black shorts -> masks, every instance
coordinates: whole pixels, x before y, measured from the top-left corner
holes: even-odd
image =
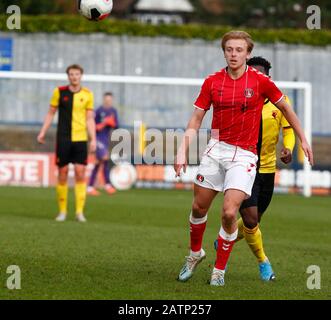
[[[266,211],[271,201],[274,189],[274,185],[275,173],[257,173],[253,186],[252,191],[251,197],[243,202],[240,208],[241,209],[252,207],[258,207],[258,212],[262,214]]]
[[[88,154],[87,143],[86,141],[74,142],[66,140],[58,140],[56,146],[56,165],[59,167],[63,167],[69,164],[69,163],[87,165],[87,160]]]

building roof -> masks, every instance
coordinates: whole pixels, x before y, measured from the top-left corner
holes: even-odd
[[[194,10],[193,6],[191,4],[188,0],[139,0],[135,7],[136,11],[156,11],[161,12],[159,11],[170,12],[193,12]]]
[[[118,1],[114,1],[114,5],[113,10],[114,13],[124,13],[129,11],[131,6],[132,6],[135,1],[136,0],[116,0]]]

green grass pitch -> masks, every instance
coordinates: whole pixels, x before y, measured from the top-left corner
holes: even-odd
[[[176,278],[188,251],[189,236],[188,229],[188,217],[193,194],[187,191],[139,190],[120,192],[113,196],[102,195],[96,198],[88,198],[86,212],[88,224],[80,224],[74,221],[73,210],[73,190],[70,191],[69,220],[61,224],[53,220],[57,212],[54,189],[37,189],[10,187],[1,187],[0,226],[0,299],[227,299],[331,299],[331,199],[327,197],[315,197],[308,199],[298,196],[275,195],[273,200],[261,224],[266,252],[272,262],[277,278],[274,283],[262,283],[259,278],[257,263],[244,241],[236,244],[232,253],[226,278],[226,286],[222,288],[212,288],[207,284],[215,257],[213,242],[219,229],[219,211],[223,196],[218,197],[210,211],[204,242],[207,258],[198,268],[193,278],[186,283],[177,283]],[[21,270],[21,290],[10,290],[5,286],[8,276],[6,272],[8,265],[18,265]],[[321,290],[307,290],[308,265],[319,265],[321,272]]]

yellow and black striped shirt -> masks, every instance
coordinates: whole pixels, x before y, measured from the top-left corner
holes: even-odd
[[[73,142],[84,141],[88,140],[87,128],[86,111],[94,109],[94,98],[93,94],[89,89],[82,87],[80,91],[75,93],[69,90],[69,86],[65,86],[61,87],[57,87],[54,91],[50,103],[51,106],[59,109],[59,114],[57,132],[57,140],[69,140]]]

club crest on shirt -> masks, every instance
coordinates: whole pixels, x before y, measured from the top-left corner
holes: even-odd
[[[203,182],[204,180],[204,176],[200,175],[202,174],[197,174],[196,179],[198,180],[196,181]]]
[[[254,92],[253,89],[249,88],[246,88],[244,92],[244,94],[246,98],[250,98],[254,96]]]
[[[278,113],[275,109],[272,113],[273,118],[276,119]]]

